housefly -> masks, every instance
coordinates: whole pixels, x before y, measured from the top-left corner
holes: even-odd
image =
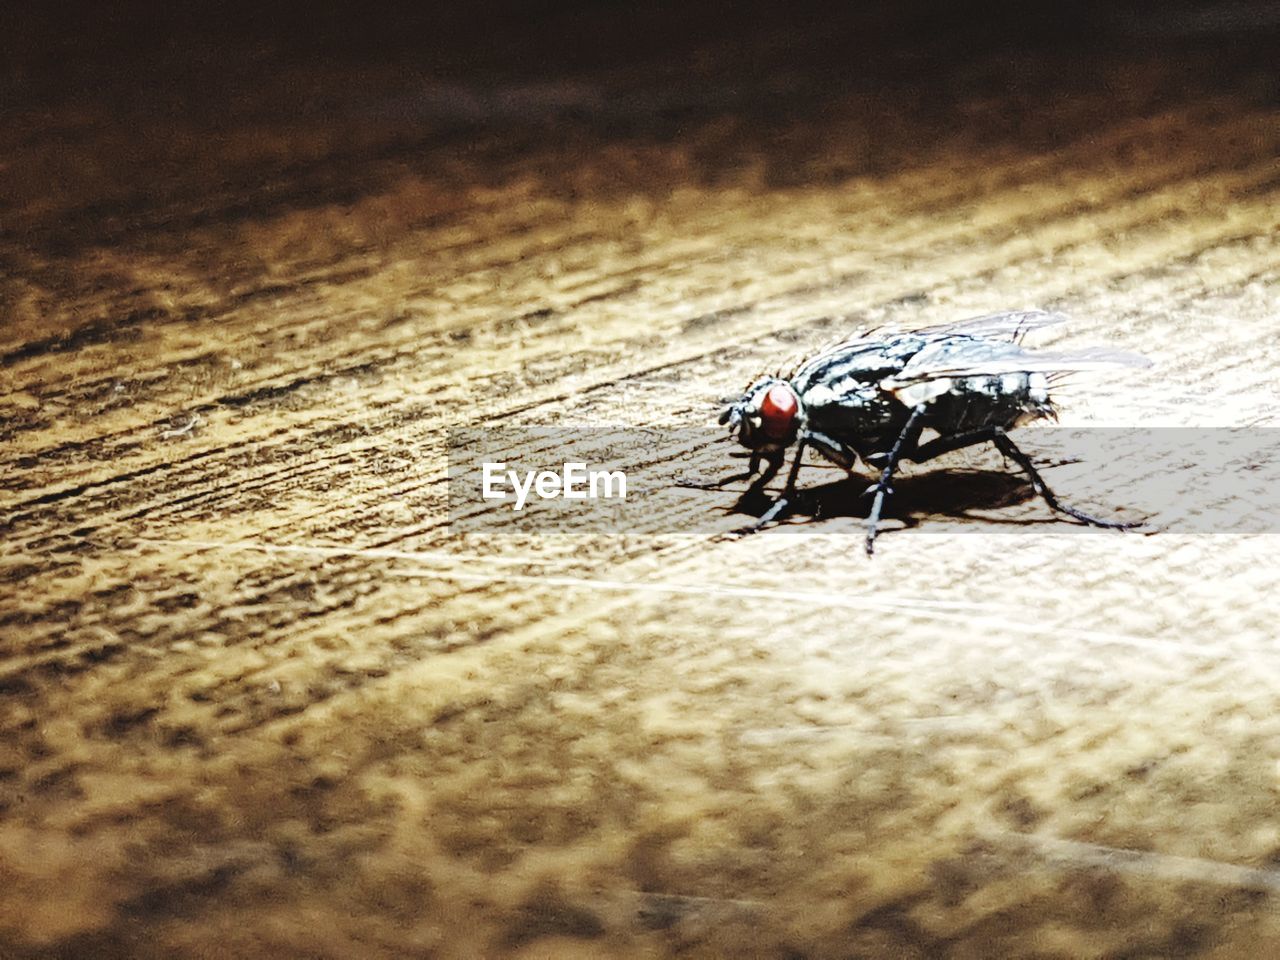
[[[1009,430],[1036,419],[1057,418],[1049,388],[1066,373],[1150,365],[1144,356],[1102,348],[1058,352],[1034,351],[1022,347],[1023,334],[1067,320],[1060,314],[1036,310],[1001,313],[909,332],[855,336],[830,346],[786,372],[760,378],[724,408],[719,419],[751,454],[747,471],[709,486],[750,478],[763,468],[748,494],[760,493],[782,468],[789,447],[797,448],[783,491],[756,522],[741,532],[752,532],[786,515],[795,503],[797,475],[808,449],[849,471],[860,461],[879,473],[864,495],[873,497],[866,523],[865,549],[870,556],[894,474],[903,461],[922,463],[959,448],[990,442],[1026,473],[1035,492],[1055,511],[1092,526],[1123,529],[1141,525],[1094,517],[1062,502],[1048,486],[1029,457],[1008,437]]]

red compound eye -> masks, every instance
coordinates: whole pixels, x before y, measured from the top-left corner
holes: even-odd
[[[783,440],[789,438],[794,429],[794,423],[798,409],[798,401],[792,389],[784,383],[777,383],[768,389],[760,405],[760,413],[762,420],[762,430],[770,439]]]

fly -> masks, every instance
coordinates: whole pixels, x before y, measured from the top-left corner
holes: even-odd
[[[1096,518],[1062,502],[1045,482],[1029,457],[1008,437],[1008,431],[1029,421],[1057,417],[1048,390],[1063,375],[1076,372],[1151,365],[1145,356],[1102,348],[1057,352],[1031,351],[1020,344],[1024,333],[1066,321],[1065,315],[1037,310],[1001,313],[909,332],[855,336],[819,352],[783,375],[762,377],[723,409],[719,419],[751,453],[747,471],[708,486],[716,487],[753,476],[764,467],[747,495],[758,494],[781,470],[789,447],[797,448],[784,489],[757,521],[741,532],[753,532],[785,516],[795,504],[797,475],[808,449],[849,471],[860,461],[878,471],[878,477],[863,493],[873,498],[866,523],[866,553],[872,555],[878,526],[895,471],[904,460],[920,464],[957,449],[990,442],[1027,474],[1034,490],[1052,510],[1093,526],[1126,530],[1141,524]],[[921,442],[925,429],[937,436]]]

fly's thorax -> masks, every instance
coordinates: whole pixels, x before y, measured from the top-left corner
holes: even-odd
[[[878,384],[850,378],[833,381],[823,381],[813,384],[800,396],[806,413],[806,423],[810,429],[837,439],[846,444],[853,445],[864,439],[878,436],[901,418],[903,407],[889,392],[880,389]]]
[[[922,338],[907,334],[880,338],[867,337],[846,342],[817,354],[799,366],[791,381],[802,397],[811,389],[824,385],[836,392],[847,392],[857,384],[872,385],[898,372],[925,343]]]
[[[879,435],[902,418],[902,404],[881,385],[888,378],[899,372],[925,341],[912,335],[896,335],[885,338],[865,338],[851,341],[818,355],[803,365],[792,382],[797,389],[804,409],[808,428],[851,445]]]

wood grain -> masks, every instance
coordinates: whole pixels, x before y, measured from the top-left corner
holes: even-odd
[[[542,63],[530,51],[570,21],[546,25],[504,75],[452,34],[432,69],[401,48],[332,57],[272,54],[233,34],[178,42],[136,89],[118,80],[87,88],[20,56],[5,63],[11,118],[0,131],[0,730],[0,955],[18,957],[1264,956],[1275,950],[1280,738],[1274,537],[1075,535],[1029,500],[886,533],[874,563],[860,555],[856,516],[731,543],[700,536],[461,535],[447,525],[445,432],[452,426],[696,425],[758,369],[861,323],[925,324],[1024,305],[1064,309],[1078,322],[1051,342],[1141,348],[1157,365],[1071,394],[1067,422],[1215,425],[1272,422],[1280,357],[1280,136],[1272,62],[1250,43],[1042,44],[1031,54],[883,27],[886,47],[843,69],[856,30],[817,18],[709,28],[625,62]],[[732,490],[684,502],[734,527]],[[731,466],[714,447],[688,456],[688,469],[713,474]],[[1084,502],[1123,504],[1124,489],[1083,489]]]

